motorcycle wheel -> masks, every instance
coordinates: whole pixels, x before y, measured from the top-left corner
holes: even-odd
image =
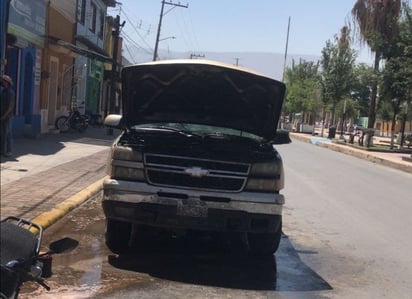
[[[62,132],[68,132],[70,128],[70,123],[69,125],[68,117],[66,116],[61,116],[57,118],[55,122],[55,127]]]

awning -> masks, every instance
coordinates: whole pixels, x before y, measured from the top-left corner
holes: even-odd
[[[103,53],[99,53],[95,51],[88,49],[80,47],[71,43],[58,38],[53,36],[47,36],[48,39],[52,44],[60,46],[79,54],[83,56],[84,56],[104,62],[111,62],[112,58],[108,56],[102,51],[101,52]]]

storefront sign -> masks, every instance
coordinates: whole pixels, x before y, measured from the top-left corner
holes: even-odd
[[[46,8],[45,1],[41,0],[10,0],[8,32],[15,35],[19,38],[22,38],[27,41],[37,45],[43,48],[44,42],[46,14]]]

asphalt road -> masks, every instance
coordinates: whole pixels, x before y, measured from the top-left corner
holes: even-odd
[[[286,173],[286,203],[284,213],[284,236],[275,258],[253,259],[240,252],[232,253],[230,245],[203,239],[162,239],[141,247],[137,253],[116,257],[109,252],[103,242],[104,218],[101,211],[99,198],[91,200],[65,217],[46,231],[46,242],[67,235],[80,240],[80,245],[74,252],[54,257],[54,276],[47,280],[52,289],[49,293],[32,285],[27,285],[23,290],[21,298],[125,298],[411,298],[412,290],[412,220],[410,216],[412,209],[412,175],[368,162],[306,143],[296,141],[292,144],[277,147],[283,156]]]
[[[285,188],[286,204],[284,215],[285,230],[304,262],[323,278],[333,287],[333,291],[324,293],[330,298],[412,298],[412,218],[410,214],[412,210],[412,175],[323,148],[296,141],[293,145],[277,147],[283,156],[286,172],[286,184]]]

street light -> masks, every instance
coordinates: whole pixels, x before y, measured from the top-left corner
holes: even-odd
[[[170,39],[176,39],[176,37],[175,36],[172,36],[168,37],[162,38],[157,41],[157,45],[162,41]],[[156,48],[154,61],[158,59],[158,49]]]
[[[159,39],[159,42],[162,41],[169,39],[176,39],[176,37],[174,36],[169,36],[171,37],[167,37],[165,38]]]

